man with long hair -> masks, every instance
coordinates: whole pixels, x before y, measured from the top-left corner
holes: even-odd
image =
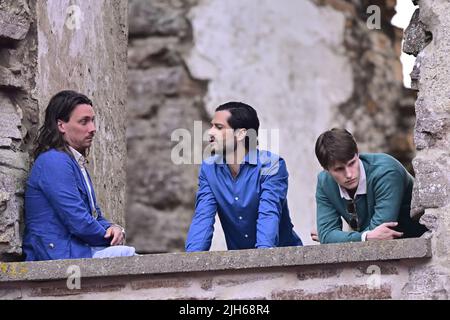
[[[122,227],[105,219],[97,203],[92,182],[85,166],[88,152],[96,132],[93,104],[85,95],[69,90],[60,92],[51,98],[45,113],[45,121],[38,134],[36,147],[34,151],[34,163],[26,185],[25,198],[25,229],[23,243],[23,249],[26,261],[43,260],[128,256],[136,254],[134,248],[122,245],[125,233]]]
[[[277,155],[257,149],[257,137],[259,126],[259,121],[256,111],[249,105],[239,102],[229,102],[217,107],[209,132],[210,140],[210,147],[214,155],[203,162],[200,169],[199,180],[199,188],[197,193],[195,211],[186,241],[186,251],[205,251],[210,249],[216,212],[220,218],[228,249],[232,250],[237,249],[265,248],[302,245],[301,240],[293,229],[287,204],[288,174],[285,161]]]

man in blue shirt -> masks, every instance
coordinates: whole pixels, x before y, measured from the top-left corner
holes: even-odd
[[[223,228],[228,249],[232,250],[238,249],[264,248],[302,245],[301,241],[293,229],[287,204],[288,174],[285,161],[275,154],[257,149],[257,137],[259,126],[259,122],[256,111],[250,106],[239,102],[229,102],[218,107],[211,122],[211,127],[208,133],[210,137],[210,147],[214,156],[205,160],[201,166],[199,176],[199,186],[197,194],[195,211],[186,241],[186,252],[205,251],[210,249],[214,228],[215,216],[217,211]]]

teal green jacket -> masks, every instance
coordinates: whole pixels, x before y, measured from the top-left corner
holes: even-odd
[[[381,154],[360,154],[359,158],[362,162],[366,173],[367,195],[357,195],[355,200],[357,213],[360,226],[360,232],[352,231],[348,232],[342,231],[342,216],[348,224],[352,217],[347,211],[347,200],[341,198],[338,185],[330,174],[326,171],[319,172],[316,193],[317,217],[317,227],[320,243],[328,243],[361,241],[361,236],[363,232],[371,230],[385,222],[398,221],[400,225],[395,229],[404,233],[403,237],[417,237],[425,232],[426,228],[410,218],[410,206],[414,179],[398,161],[389,155]]]

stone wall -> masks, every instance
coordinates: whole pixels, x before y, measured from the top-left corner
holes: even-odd
[[[412,142],[415,92],[403,87],[400,57],[402,31],[389,22],[394,14],[395,1],[382,0],[375,3],[381,7],[380,28],[372,30],[367,27],[367,7],[374,1],[310,0],[257,1],[247,0],[242,2],[217,0],[179,1],[147,1],[131,0],[130,4],[129,93],[130,109],[128,131],[128,199],[127,216],[130,242],[143,252],[182,251],[184,238],[193,213],[197,180],[196,165],[175,166],[170,160],[170,150],[175,143],[170,141],[170,132],[178,127],[192,130],[194,120],[208,121],[219,104],[232,100],[245,101],[258,110],[262,128],[267,134],[260,134],[260,147],[278,151],[286,160],[290,175],[288,200],[295,228],[306,244],[312,243],[308,233],[315,225],[315,182],[320,168],[314,154],[314,142],[320,133],[334,126],[345,126],[354,133],[362,151],[391,153],[412,171],[411,162],[415,150]],[[225,249],[225,244],[220,224],[216,224],[212,249]],[[279,145],[270,144],[271,129],[279,130]]]
[[[450,57],[450,3],[446,1],[421,0],[416,2],[419,6],[406,32],[406,41],[403,48],[405,52],[417,56],[416,62],[412,75],[413,87],[418,90],[418,97],[415,105],[417,117],[414,139],[417,150],[417,155],[413,162],[416,178],[415,192],[413,201],[417,211],[425,209],[425,213],[420,220],[432,231],[432,240],[433,260],[427,265],[412,271],[417,280],[412,286],[419,291],[423,291],[422,297],[448,299],[450,287],[450,177]]]
[[[34,1],[17,0],[0,1],[0,117],[1,121],[0,132],[0,261],[5,261],[18,259],[21,253],[21,234],[22,228],[20,224],[23,214],[23,202],[24,186],[29,167],[29,151],[38,126],[38,105],[33,91],[37,64],[36,19]]]
[[[367,299],[397,299],[422,298],[427,289],[419,286],[440,281],[432,274],[422,281],[409,271],[415,268],[422,268],[429,260],[431,252],[428,239],[405,239],[403,240],[380,241],[313,246],[244,250],[221,252],[154,254],[142,256],[107,259],[89,259],[0,264],[0,299],[90,299],[171,300],[176,299],[211,300],[229,299],[266,300]],[[170,318],[176,318],[174,303],[164,313]]]
[[[361,150],[368,152],[385,152],[392,155],[402,162],[409,171],[414,174],[411,163],[414,156],[413,131],[415,118],[414,103],[416,96],[415,92],[403,86],[402,66],[399,58],[401,53],[401,43],[404,31],[390,24],[395,12],[396,1],[388,0],[371,1],[367,0],[357,0],[347,1],[347,5],[340,1],[333,1],[319,0],[315,2],[324,5],[328,5],[345,12],[346,20],[346,27],[344,37],[344,45],[353,70],[353,91],[350,99],[341,104],[334,110],[332,126],[344,126],[353,133]],[[380,9],[380,28],[371,29],[367,26],[375,20],[368,20],[375,12],[367,10],[370,5],[377,5]]]
[[[193,79],[186,65],[184,55],[193,46],[192,31],[186,14],[197,1],[162,1],[131,0],[129,4],[130,30],[128,56],[129,67],[127,141],[128,153],[127,176],[127,212],[128,240],[139,252],[146,253],[177,251],[183,250],[185,238],[193,211],[197,184],[197,166],[191,164],[175,165],[171,159],[171,150],[178,143],[171,140],[171,134],[175,129],[184,128],[193,133],[195,121],[209,121],[204,111],[203,102],[206,85],[203,81]]]
[[[38,74],[36,80],[36,94],[39,102],[40,120],[43,121],[43,113],[51,96],[62,89],[72,89],[83,93],[92,99],[96,115],[97,134],[90,152],[89,172],[93,178],[96,194],[102,210],[107,217],[120,224],[124,225],[126,175],[125,171],[126,159],[125,128],[126,101],[128,16],[126,0],[80,0],[76,1],[56,0],[52,1],[38,1],[37,10],[38,24]]]
[[[63,89],[75,89],[92,97],[97,116],[97,135],[91,151],[90,171],[93,178],[99,203],[106,216],[119,223],[124,223],[125,192],[125,117],[121,116],[125,113],[127,56],[127,2],[123,0],[106,1],[80,1],[58,0],[49,1],[1,0],[0,5],[0,229],[0,260],[19,259],[21,252],[21,237],[24,187],[31,161],[30,155],[38,127],[42,124],[44,111],[51,96]]]

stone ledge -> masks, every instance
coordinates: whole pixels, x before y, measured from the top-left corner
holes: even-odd
[[[322,245],[265,249],[258,249],[231,251],[155,254],[131,257],[124,257],[100,259],[80,259],[30,262],[0,263],[0,282],[37,281],[67,279],[69,266],[74,265],[79,266],[82,278],[179,273],[232,270],[294,266],[300,266],[324,264],[333,264],[353,262],[382,261],[408,259],[427,258],[431,257],[431,243],[429,239],[421,238],[409,239]]]

